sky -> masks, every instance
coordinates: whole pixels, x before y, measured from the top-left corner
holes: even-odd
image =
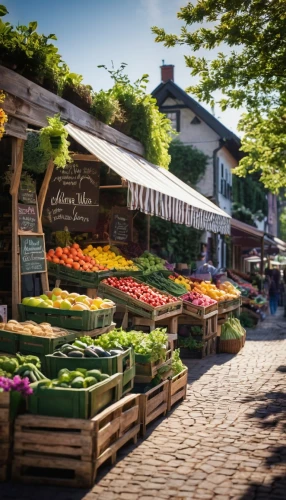
[[[2,0],[10,13],[3,19],[13,24],[27,24],[31,21],[38,21],[38,32],[47,35],[53,33],[57,36],[56,44],[63,59],[67,63],[71,70],[82,75],[84,83],[92,86],[94,90],[107,89],[113,85],[107,71],[96,67],[103,64],[110,68],[113,60],[114,67],[118,68],[121,62],[127,63],[126,71],[131,81],[135,81],[145,73],[149,74],[149,84],[147,88],[149,92],[155,89],[160,82],[160,66],[164,60],[166,64],[175,64],[174,82],[185,90],[189,86],[196,83],[185,64],[184,55],[190,55],[191,51],[189,47],[183,46],[172,48],[166,48],[160,43],[155,43],[151,29],[153,25],[164,28],[167,33],[179,33],[182,25],[181,21],[177,19],[177,13],[181,7],[187,4],[187,0],[30,0]],[[237,133],[237,123],[242,112],[241,110],[229,110],[222,112],[217,105],[214,111],[217,118],[232,131]],[[210,57],[205,51],[197,51],[197,55]],[[209,106],[202,103],[209,111]]]

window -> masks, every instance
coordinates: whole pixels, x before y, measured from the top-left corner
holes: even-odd
[[[179,132],[180,130],[180,111],[172,111],[168,112],[165,112],[166,115],[169,120],[171,121],[172,127],[175,131]]]
[[[221,164],[221,179],[225,178],[224,177],[224,164]]]
[[[198,116],[195,116],[190,123],[194,125],[197,125],[201,123],[201,121],[196,117]]]

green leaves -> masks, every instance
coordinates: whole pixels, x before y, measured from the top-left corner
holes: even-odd
[[[283,130],[281,119],[286,100],[286,48],[285,39],[286,25],[285,4],[283,0],[272,1],[242,0],[198,0],[195,5],[189,2],[187,6],[181,8],[178,17],[184,24],[179,35],[169,35],[161,28],[153,27],[152,31],[156,36],[155,40],[168,47],[176,45],[185,45],[194,55],[185,57],[187,67],[191,69],[191,75],[199,78],[199,83],[187,90],[193,92],[201,100],[211,103],[215,102],[215,91],[220,90],[223,96],[219,103],[222,109],[246,107],[249,113],[240,121],[240,129],[243,133],[242,149],[247,155],[241,161],[236,173],[242,177],[253,171],[262,171],[261,180],[267,188],[276,192],[285,184],[285,122]],[[202,57],[196,55],[197,50],[208,51],[208,56]],[[227,45],[232,51],[224,49]],[[220,53],[216,50],[221,47]]]
[[[9,13],[6,7],[7,6],[1,5],[0,6],[0,17],[2,17],[8,14]]]

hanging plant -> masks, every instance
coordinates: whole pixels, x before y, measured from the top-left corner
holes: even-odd
[[[63,122],[60,119],[60,114],[56,114],[53,118],[47,118],[49,125],[46,127],[41,129],[40,134],[40,147],[44,150],[49,153],[55,164],[58,168],[65,168],[66,164],[72,161],[68,149],[70,144],[67,139],[68,133],[64,126]]]
[[[8,120],[8,118],[6,114],[2,108],[0,108],[0,141],[5,131],[5,127],[4,126],[5,124]],[[0,92],[0,103],[2,103],[3,102],[5,98],[5,94],[1,91]]]
[[[49,152],[41,146],[40,135],[36,132],[29,132],[27,136],[27,140],[25,142],[24,147],[23,166],[23,170],[34,172],[39,174],[44,172],[46,169],[51,156]]]

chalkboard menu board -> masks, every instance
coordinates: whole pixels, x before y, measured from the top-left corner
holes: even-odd
[[[115,207],[111,212],[110,231],[110,239],[113,241],[122,242],[126,242],[131,239],[131,231],[132,217],[128,209],[119,207]]]
[[[26,184],[21,182],[18,197],[19,201],[27,205],[35,205],[37,201],[36,192],[36,186],[30,185],[29,186]]]
[[[20,256],[21,274],[41,273],[46,271],[46,262],[45,251],[44,236],[20,236]]]
[[[94,231],[97,223],[99,208],[99,165],[97,162],[79,161],[78,162],[66,165],[65,169],[54,169],[47,193],[43,214],[43,224],[51,226],[53,230],[63,230],[66,228],[70,231]]]
[[[36,205],[35,205],[18,204],[18,229],[24,231],[37,232],[38,230],[38,218],[37,209]]]

